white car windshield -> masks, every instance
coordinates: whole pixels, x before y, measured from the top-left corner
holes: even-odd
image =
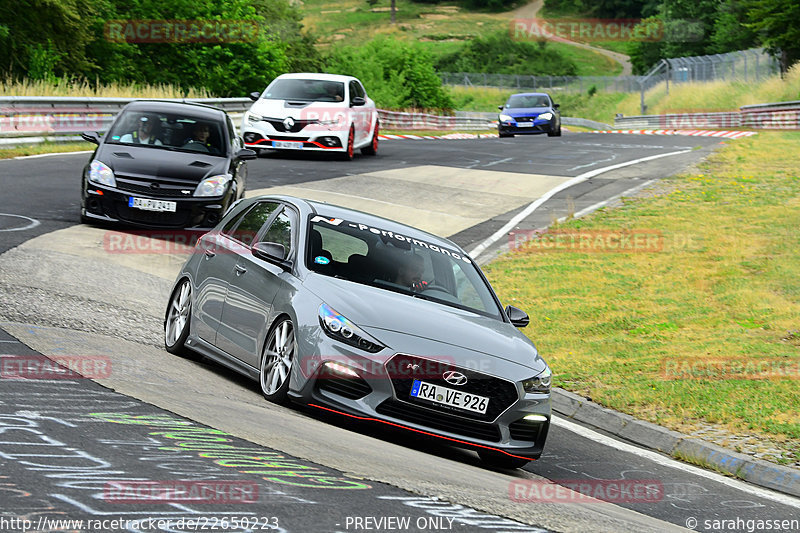
[[[306,265],[309,269],[318,273],[344,279],[470,311],[501,320],[501,311],[492,291],[472,261],[461,252],[426,240],[350,221],[316,216],[310,220]]]
[[[344,83],[342,82],[313,79],[277,79],[270,84],[262,95],[263,99],[329,102],[340,102],[344,100]]]

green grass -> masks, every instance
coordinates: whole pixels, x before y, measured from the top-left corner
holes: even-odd
[[[666,363],[680,359],[698,362],[711,358],[737,358],[752,361],[781,360],[800,365],[800,236],[800,173],[796,161],[800,132],[763,132],[754,137],[735,141],[703,163],[697,173],[669,178],[662,183],[670,192],[657,196],[625,200],[624,206],[563,224],[561,230],[653,230],[663,235],[663,250],[646,253],[551,253],[521,249],[490,264],[485,270],[503,301],[531,311],[531,324],[525,330],[554,369],[556,385],[585,395],[602,404],[680,431],[692,430],[698,422],[713,423],[735,431],[759,434],[784,442],[796,459],[800,459],[800,396],[797,379],[671,379],[663,373]]]
[[[333,46],[350,45],[369,40],[377,36],[391,36],[400,40],[418,42],[435,58],[459,49],[461,45],[472,38],[510,29],[511,12],[497,13],[472,11],[457,5],[441,5],[398,1],[397,24],[391,25],[388,0],[381,0],[373,8],[362,0],[343,0],[337,3],[330,0],[305,0],[300,8],[304,16],[303,22],[319,39],[320,47],[323,51]],[[600,54],[560,43],[549,42],[548,46],[558,50],[576,63],[579,75],[615,75],[621,72],[621,65]],[[535,74],[548,75],[547,71]]]

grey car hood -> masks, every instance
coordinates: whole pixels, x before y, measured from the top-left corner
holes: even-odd
[[[398,335],[429,340],[489,355],[539,370],[544,369],[544,364],[531,341],[510,324],[505,322],[460,309],[394,292],[310,272],[303,284],[324,302],[380,341],[389,344],[390,348],[407,350],[407,346],[394,346],[390,339],[398,339]],[[408,346],[413,346],[413,339],[408,339]]]

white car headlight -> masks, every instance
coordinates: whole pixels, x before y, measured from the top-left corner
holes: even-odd
[[[103,185],[111,187],[115,187],[116,183],[114,174],[111,168],[98,160],[93,160],[90,164],[88,175],[88,180],[98,185]]]
[[[203,180],[196,188],[193,196],[200,197],[209,197],[222,196],[228,183],[231,179],[231,175],[219,175],[210,177]]]
[[[371,353],[376,353],[383,349],[383,345],[339,313],[327,305],[323,303],[318,310],[319,320],[320,324],[327,335],[332,338]]]
[[[342,126],[346,125],[346,119],[345,115],[341,113],[338,113],[333,116],[324,115],[319,119],[317,120],[318,124],[326,126]]]
[[[550,112],[545,112],[547,113],[543,113],[538,116],[538,119],[545,120],[550,120],[553,118],[553,114]]]
[[[258,122],[262,121],[263,117],[259,115],[248,112],[245,115],[245,117],[246,121],[252,125],[257,125]]]
[[[499,120],[502,122],[509,122],[514,120],[511,116],[503,114],[500,114],[499,116]]]
[[[523,381],[523,387],[526,393],[536,393],[541,394],[550,393],[552,377],[552,372],[548,366],[543,372],[536,376],[527,380]]]

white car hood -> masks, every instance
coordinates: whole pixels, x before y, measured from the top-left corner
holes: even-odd
[[[296,119],[314,119],[331,120],[325,116],[332,117],[339,113],[344,113],[349,108],[344,102],[309,102],[304,105],[291,105],[286,103],[292,101],[269,99],[260,99],[251,106],[250,111],[252,113],[267,118],[271,118],[282,119],[290,116]]]

